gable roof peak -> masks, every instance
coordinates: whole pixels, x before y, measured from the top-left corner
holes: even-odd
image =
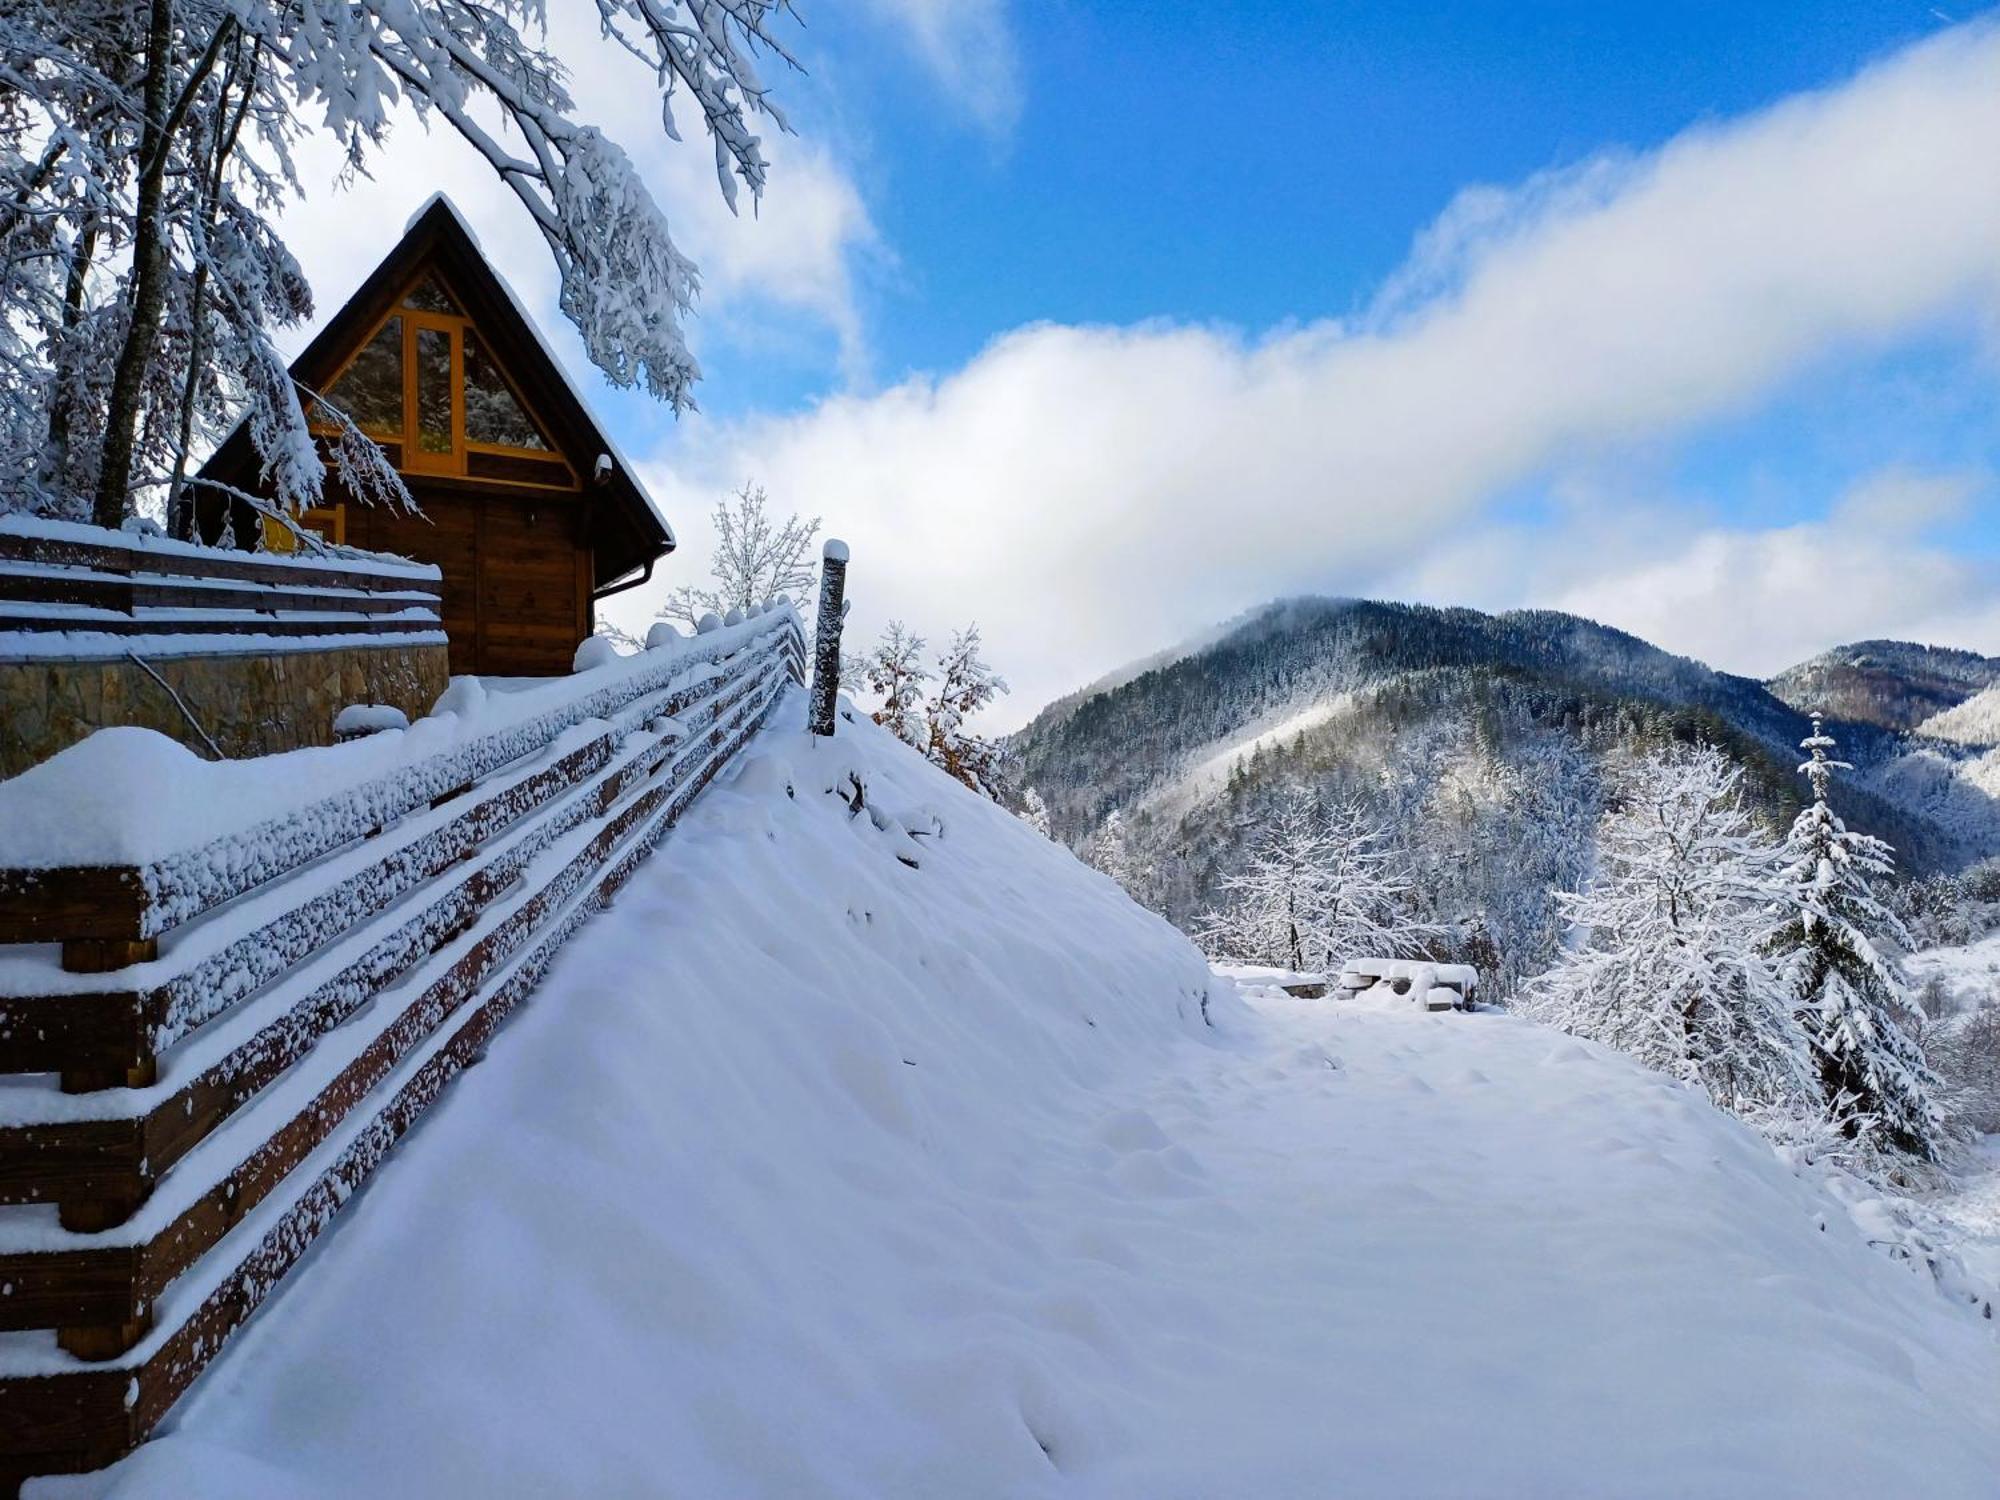
[[[465,215],[446,192],[439,190],[432,192],[407,219],[404,228],[405,236],[414,231],[435,211],[449,216],[473,247],[485,254],[478,235]]]

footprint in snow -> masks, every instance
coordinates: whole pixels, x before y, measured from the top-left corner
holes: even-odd
[[[1173,1144],[1151,1115],[1144,1110],[1134,1109],[1114,1114],[1101,1123],[1096,1132],[1098,1140],[1115,1151],[1123,1153],[1161,1150]]]
[[[1556,1046],[1542,1060],[1544,1065],[1565,1065],[1595,1061],[1594,1055],[1579,1043],[1572,1041]]]
[[[1119,1186],[1133,1197],[1184,1198],[1206,1196],[1206,1190],[1172,1167],[1158,1153],[1142,1153],[1125,1157],[1111,1175]]]

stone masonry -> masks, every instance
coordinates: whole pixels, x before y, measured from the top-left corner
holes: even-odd
[[[147,657],[145,662],[172,690],[171,694],[143,667],[129,657],[0,660],[0,777],[15,775],[102,727],[132,725],[158,730],[206,757],[210,749],[188,720],[190,713],[226,757],[239,758],[333,743],[333,716],[350,703],[378,703],[398,707],[414,720],[426,713],[447,684],[447,650],[443,644],[385,646],[280,652]]]

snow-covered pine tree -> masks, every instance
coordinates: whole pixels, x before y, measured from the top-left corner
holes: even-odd
[[[579,121],[564,62],[546,49],[540,0],[353,0],[337,5],[249,0],[12,0],[0,14],[0,507],[122,522],[138,489],[181,490],[191,445],[217,440],[241,413],[275,491],[288,506],[318,498],[325,472],[306,423],[313,396],[295,389],[275,338],[312,316],[310,292],[278,229],[283,209],[304,191],[292,163],[301,119],[339,139],[357,172],[385,148],[399,103],[427,124],[441,119],[491,165],[544,239],[560,277],[559,301],[593,363],[617,386],[641,385],[678,409],[689,404],[698,369],[682,335],[698,279],[631,158],[599,130]],[[786,0],[597,0],[601,45],[635,55],[656,78],[668,136],[674,99],[691,100],[713,145],[723,195],[734,208],[739,183],[760,196],[768,173],[754,117],[787,128],[756,69],[755,53],[792,61],[774,30]],[[341,430],[333,456],[350,493],[408,503],[394,472],[358,430]]]
[[[1018,814],[1028,825],[1044,838],[1054,839],[1049,812],[1045,801],[1037,789],[1029,785],[1023,790],[1021,807]]]
[[[1307,787],[1289,789],[1255,835],[1246,868],[1220,883],[1227,904],[1203,920],[1199,934],[1212,950],[1229,957],[1305,971],[1328,970],[1352,958],[1418,954],[1437,931],[1413,915],[1414,883],[1386,835],[1354,802],[1325,803]]]
[[[1005,747],[974,732],[969,726],[971,719],[1009,689],[1005,681],[983,658],[980,631],[975,623],[953,634],[937,662],[936,688],[925,707],[928,758],[962,783],[985,796],[998,800],[1003,790],[1007,764]]]
[[[1797,815],[1785,843],[1779,920],[1766,943],[1813,1049],[1828,1108],[1851,1138],[1874,1130],[1890,1148],[1919,1159],[1936,1160],[1944,1143],[1937,1080],[1904,1022],[1917,1014],[1900,975],[1878,946],[1877,935],[1907,942],[1902,925],[1874,894],[1870,882],[1894,876],[1893,851],[1883,840],[1848,830],[1827,800],[1835,771],[1852,767],[1828,757],[1836,744],[1815,712],[1811,733],[1801,744],[1810,758],[1798,768],[1808,779],[1813,801]]]
[[[696,625],[709,612],[725,617],[732,609],[748,610],[784,594],[802,603],[814,585],[816,570],[812,555],[822,518],[793,515],[780,522],[768,515],[768,495],[762,486],[747,482],[717,505],[710,518],[716,537],[710,568],[715,586],[708,588],[683,585],[672,592],[657,617]]]
[[[921,751],[928,750],[929,730],[924,714],[922,686],[931,676],[923,660],[925,641],[906,628],[901,621],[892,620],[875,647],[860,659],[860,679],[882,700],[871,718],[905,743]]]
[[[1135,873],[1121,811],[1113,808],[1092,837],[1086,851],[1086,862],[1116,882],[1129,893],[1133,890]]]
[[[1599,822],[1595,879],[1582,891],[1559,898],[1574,939],[1553,968],[1528,984],[1522,1007],[1534,1018],[1625,1052],[1650,1067],[1704,1089],[1719,1106],[1750,1116],[1767,1109],[1817,1109],[1820,1086],[1807,1040],[1784,984],[1761,948],[1780,877],[1779,848],[1743,807],[1742,770],[1718,749],[1703,747],[1638,758],[1619,779],[1617,802]]]

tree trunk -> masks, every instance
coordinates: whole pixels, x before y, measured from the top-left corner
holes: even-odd
[[[177,442],[167,510],[169,535],[176,540],[193,540],[193,504],[186,490],[186,477],[202,362],[206,355],[203,312],[210,269],[205,258],[197,266],[190,297],[188,365],[183,386]],[[243,88],[233,119],[229,118],[228,103],[231,86],[241,59],[242,45],[239,38],[232,61],[225,70],[216,107],[216,132],[210,168],[205,181],[201,223],[205,242],[216,229],[224,175],[255,86],[254,76]]]
[[[51,396],[47,428],[47,439],[41,461],[40,477],[44,488],[54,493],[65,485],[68,476],[73,404],[67,381],[72,372],[68,341],[81,319],[98,232],[94,222],[79,232],[73,243],[65,290],[62,327],[65,337],[55,360],[55,387]]]
[[[130,321],[116,367],[107,407],[106,424],[93,511],[94,523],[116,530],[125,518],[142,391],[158,333],[164,302],[166,254],[160,211],[168,137],[167,121],[173,24],[173,0],[151,0],[143,94],[144,115],[140,148],[141,171],[137,185]]]

